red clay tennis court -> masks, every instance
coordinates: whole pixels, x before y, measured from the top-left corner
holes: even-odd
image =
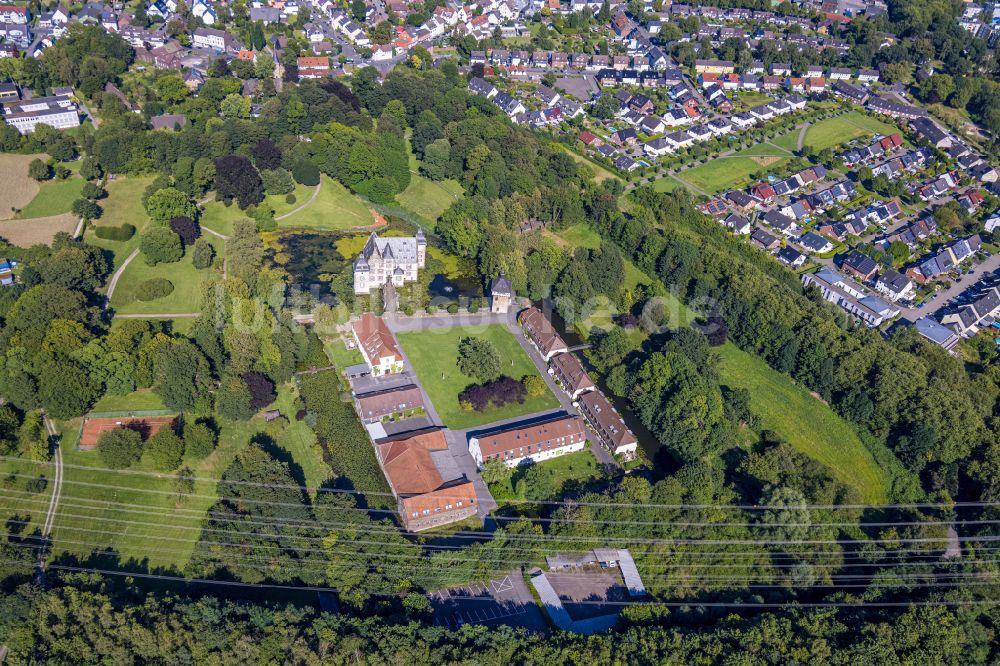
[[[83,425],[79,445],[80,450],[90,450],[94,449],[101,434],[106,431],[121,427],[125,427],[135,430],[141,434],[143,439],[147,439],[166,426],[172,426],[175,421],[176,416],[155,416],[153,417],[125,417],[91,418],[86,419]]]

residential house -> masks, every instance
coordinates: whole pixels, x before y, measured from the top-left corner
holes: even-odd
[[[895,270],[891,269],[887,269],[883,274],[879,276],[875,283],[875,290],[886,296],[893,302],[904,300],[912,300],[915,295],[915,287],[913,282],[910,278]]]
[[[761,221],[777,231],[787,237],[796,234],[799,228],[794,219],[776,210],[771,210],[764,213],[761,217]]]
[[[808,231],[799,238],[799,244],[814,254],[825,254],[831,252],[834,248],[833,243],[826,238],[812,231]]]
[[[842,270],[865,283],[872,278],[876,273],[878,269],[878,264],[873,259],[858,251],[853,251],[844,260],[841,266]]]
[[[978,295],[972,303],[963,305],[956,311],[942,316],[941,323],[950,327],[961,336],[966,337],[976,334],[980,328],[993,323],[1000,312],[1000,289],[993,287],[985,290]]]
[[[630,458],[634,456],[637,450],[638,440],[629,429],[620,415],[603,393],[595,390],[581,394],[578,402],[580,410],[605,447],[614,454]]]
[[[570,397],[575,400],[581,394],[595,389],[594,383],[587,374],[578,358],[573,353],[561,353],[551,358],[549,371],[555,378]]]
[[[723,219],[723,225],[737,235],[746,235],[750,234],[752,226],[748,219],[745,217],[736,213],[732,213]]]
[[[899,311],[879,297],[867,295],[861,286],[831,269],[824,267],[814,273],[803,274],[802,281],[804,286],[816,286],[826,300],[837,305],[870,327],[876,327],[898,315]]]
[[[795,249],[793,247],[787,246],[778,251],[777,258],[779,261],[793,268],[797,268],[803,265],[806,260],[806,256]]]
[[[568,352],[568,347],[542,312],[534,307],[529,307],[519,313],[518,320],[528,337],[541,354],[544,360],[548,361],[557,354]]]
[[[914,326],[921,336],[951,352],[961,339],[952,328],[945,326],[929,317],[923,317],[914,321]]]
[[[329,77],[331,72],[330,59],[325,56],[300,56],[296,61],[299,80],[325,78]]]
[[[760,228],[756,228],[750,235],[751,242],[762,249],[767,250],[773,250],[781,246],[781,241],[775,236]]]

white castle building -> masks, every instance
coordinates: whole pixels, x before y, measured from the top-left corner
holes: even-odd
[[[418,269],[424,268],[426,257],[426,239],[422,230],[418,229],[416,237],[393,237],[381,238],[373,231],[353,265],[354,273],[354,290],[356,294],[368,294],[370,290],[390,284],[397,287],[418,279]]]

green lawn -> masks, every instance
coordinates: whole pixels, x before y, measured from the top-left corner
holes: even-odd
[[[340,369],[356,364],[363,363],[364,359],[361,353],[356,347],[353,349],[348,349],[340,336],[324,339],[324,350],[334,366]]]
[[[139,177],[137,178],[120,178],[108,182],[106,189],[109,195],[98,202],[104,210],[100,219],[90,224],[85,234],[85,239],[87,243],[109,251],[113,254],[113,268],[117,269],[128,255],[138,246],[141,231],[149,219],[141,204],[142,193],[152,181],[153,177]],[[119,226],[126,222],[135,226],[138,232],[128,241],[103,240],[97,237],[94,231],[95,226]]]
[[[558,237],[573,247],[584,247],[590,249],[598,249],[601,245],[601,239],[598,233],[589,225],[585,223],[578,223],[562,230],[556,233]]]
[[[201,283],[211,275],[215,268],[198,270],[194,268],[190,252],[175,263],[162,263],[155,266],[147,266],[141,253],[127,266],[120,279],[111,300],[111,304],[118,314],[185,313],[198,311],[201,301]],[[174,284],[174,291],[166,297],[150,301],[140,301],[134,296],[138,287],[143,281],[153,278],[166,278]],[[215,247],[217,260],[212,266],[220,268],[224,243],[221,239],[209,234],[202,234],[204,238]]]
[[[460,183],[452,178],[440,182],[432,181],[417,174],[411,174],[411,183],[402,193],[398,194],[396,198],[400,205],[406,209],[432,222],[436,221],[445,210],[455,201],[464,195],[464,191]]]
[[[540,471],[547,477],[548,487],[553,491],[549,497],[556,499],[560,497],[563,487],[570,481],[585,482],[600,475],[600,470],[596,460],[591,452],[585,451],[571,453],[538,463]],[[526,468],[522,467],[515,470],[510,480],[490,485],[490,492],[497,501],[516,499],[520,500],[527,499],[525,483],[518,483],[519,477],[523,476]]]
[[[797,143],[799,134],[801,130],[795,127],[791,132],[788,133],[771,140],[771,143],[779,147],[794,153],[797,149]]]
[[[291,459],[301,467],[308,481],[314,483],[326,473],[304,423],[294,421],[292,412],[292,424],[266,423],[258,416],[248,422],[222,422],[219,443],[215,451],[203,460],[184,460],[196,479],[194,494],[179,500],[175,492],[175,479],[169,475],[157,473],[144,461],[124,472],[105,470],[97,451],[79,451],[70,446],[64,448],[64,481],[60,511],[55,523],[53,556],[57,556],[64,551],[85,556],[95,549],[111,548],[120,554],[123,562],[129,560],[146,561],[149,567],[185,567],[199,537],[205,514],[217,499],[216,481],[254,434],[264,431],[289,452]],[[278,402],[292,398],[291,391],[284,391]],[[75,428],[64,441],[74,442],[77,433]],[[282,403],[282,412],[291,407]]]
[[[297,184],[294,192],[296,200],[291,204],[286,203],[284,195],[267,195],[264,202],[274,209],[276,218],[297,211],[277,222],[279,228],[349,229],[354,226],[364,226],[372,223],[373,219],[365,204],[337,181],[321,175],[320,192],[310,201],[316,187]],[[200,220],[201,225],[224,235],[232,235],[235,221],[250,217],[234,203],[228,206],[218,201],[210,201],[204,205]]]
[[[752,411],[760,417],[762,428],[771,429],[792,446],[828,467],[838,480],[859,490],[865,502],[884,503],[887,499],[888,480],[851,426],[803,387],[792,382],[787,376],[772,369],[762,360],[728,343],[719,350],[721,357],[720,372],[722,384],[749,390]]]
[[[346,229],[369,226],[374,220],[366,204],[337,181],[330,178],[323,174],[321,178],[321,189],[315,199],[301,210],[287,218],[278,221],[278,227],[289,228]],[[303,205],[308,199],[308,195],[300,198],[296,205]]]
[[[755,157],[750,155],[737,153],[733,156],[715,159],[682,172],[678,175],[681,179],[706,192],[712,194],[732,187],[749,180],[751,174],[760,171],[776,170],[787,161],[788,157]]]
[[[95,404],[91,411],[95,413],[108,412],[125,412],[155,410],[162,410],[166,409],[160,397],[150,389],[141,389],[124,396],[106,394]]]
[[[315,494],[317,488],[333,476],[333,472],[323,459],[323,453],[314,431],[304,422],[295,419],[295,415],[302,403],[298,400],[298,389],[294,382],[290,382],[278,388],[277,399],[268,409],[277,409],[290,421],[277,441],[280,447],[288,451],[294,462],[301,468],[305,484],[311,494]]]
[[[805,137],[804,145],[818,151],[845,143],[856,138],[876,133],[889,134],[899,131],[895,126],[870,117],[857,111],[852,111],[841,116],[821,121],[810,126]]]
[[[62,181],[52,180],[42,183],[38,192],[29,204],[22,209],[19,218],[35,218],[52,216],[71,212],[73,201],[79,198],[85,181],[81,178],[72,177]]]
[[[667,176],[654,181],[652,184],[654,191],[667,193],[675,190],[680,187],[684,186],[682,183],[671,176]]]
[[[594,182],[599,183],[610,178],[621,180],[619,176],[608,169],[592,161],[572,150],[563,146],[567,153],[580,165],[588,167],[594,175]]]
[[[47,483],[44,489],[33,488],[29,489],[28,485],[31,481],[40,477],[50,480],[54,477],[54,469],[52,465],[41,464],[28,461],[10,460],[0,460],[0,520],[3,520],[8,532],[18,531],[25,536],[36,532],[40,532],[43,526],[49,500],[52,490],[52,483]],[[15,517],[26,524],[16,523],[7,524],[7,520]]]
[[[459,405],[458,394],[476,380],[462,374],[457,365],[458,345],[461,338],[471,336],[484,338],[492,342],[504,360],[504,373],[518,380],[527,375],[538,375],[537,370],[514,336],[502,325],[490,325],[485,327],[449,328],[397,334],[398,340],[438,413],[446,426],[453,429],[461,429],[484,425],[491,422],[559,407],[559,401],[547,390],[543,396],[527,398],[523,404],[509,404],[499,408],[492,408],[485,412],[465,411]]]

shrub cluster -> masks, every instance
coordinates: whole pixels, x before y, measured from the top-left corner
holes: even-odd
[[[527,389],[523,383],[512,378],[504,376],[494,381],[476,385],[471,385],[462,391],[458,398],[461,403],[470,405],[475,411],[484,411],[491,406],[500,407],[509,403],[524,403],[527,393]]]
[[[136,227],[128,222],[118,226],[94,226],[95,234],[99,239],[118,241],[125,241],[131,239],[136,232]]]
[[[139,284],[136,290],[136,298],[141,301],[150,301],[165,297],[172,293],[174,286],[167,278],[152,278]]]

